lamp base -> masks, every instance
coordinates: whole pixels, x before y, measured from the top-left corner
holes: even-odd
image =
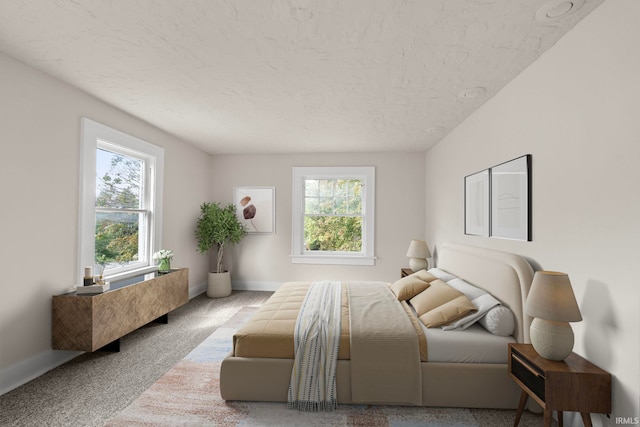
[[[530,327],[530,335],[531,343],[538,354],[546,359],[557,361],[562,361],[571,354],[574,343],[574,335],[571,327],[568,322],[560,322],[534,318]]]
[[[429,265],[427,260],[423,258],[410,258],[409,261],[409,265],[412,271],[416,272],[424,269],[428,269]]]

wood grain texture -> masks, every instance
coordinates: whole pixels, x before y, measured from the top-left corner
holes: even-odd
[[[52,308],[52,349],[67,350],[94,351],[152,321],[188,302],[188,269],[179,269],[172,273],[93,296],[78,295],[74,292],[53,297]]]
[[[551,411],[557,410],[561,418],[561,411],[571,411],[580,412],[587,426],[590,421],[589,413],[596,413],[611,414],[611,375],[607,372],[572,352],[564,361],[554,361],[543,358],[536,352],[530,344],[509,344],[509,371],[510,375],[523,391],[536,400],[545,410],[545,423],[551,421]],[[522,411],[527,398],[523,395],[520,402],[518,413]],[[543,395],[535,389],[541,384],[544,388]],[[523,372],[531,372],[523,376]]]

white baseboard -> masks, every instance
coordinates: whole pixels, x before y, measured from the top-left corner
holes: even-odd
[[[28,359],[11,365],[5,368],[0,371],[0,395],[4,394],[24,384],[65,363],[84,353],[80,351],[72,351],[56,350],[50,349]],[[189,300],[205,292],[207,288],[207,282],[189,288]]]
[[[189,299],[191,299],[207,291],[207,286],[208,286],[207,282],[204,282],[192,287],[189,288]]]
[[[259,291],[274,291],[278,289],[282,284],[282,282],[275,282],[253,281],[236,281],[232,280],[232,289],[236,290]]]
[[[34,379],[84,353],[77,351],[64,351],[51,349],[37,355],[28,359],[14,364],[2,370],[0,377],[0,395],[4,394]]]

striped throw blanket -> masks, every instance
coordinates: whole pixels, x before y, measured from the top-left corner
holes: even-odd
[[[299,313],[295,327],[294,337],[295,355],[288,395],[288,407],[302,411],[331,411],[337,408],[336,381],[336,368],[341,329],[341,283],[333,281],[313,282],[308,291]]]

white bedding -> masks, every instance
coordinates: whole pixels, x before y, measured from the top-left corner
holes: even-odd
[[[465,329],[447,330],[441,327],[427,328],[423,323],[419,322],[427,339],[427,362],[466,363],[508,364],[508,343],[518,342],[513,336],[504,336],[494,335],[478,323],[473,324]],[[418,316],[413,306],[409,305],[414,315]]]
[[[423,326],[427,338],[428,356],[428,362],[475,363],[508,363],[508,348],[507,344],[516,341],[512,336],[504,337],[491,334],[479,324],[475,324],[464,330],[453,330],[445,331],[440,328],[427,328]]]

